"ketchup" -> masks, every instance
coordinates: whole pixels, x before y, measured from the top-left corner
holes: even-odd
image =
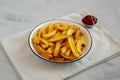
[[[88,16],[85,16],[82,20],[83,23],[87,25],[93,25],[97,23],[97,18],[91,15],[86,15]]]

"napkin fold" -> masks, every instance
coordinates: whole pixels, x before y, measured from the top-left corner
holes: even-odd
[[[99,24],[97,24],[97,25],[90,29],[88,29],[92,36],[93,44],[91,49],[89,53],[83,58],[75,62],[71,63],[60,64],[56,63],[49,62],[39,58],[33,54],[29,48],[28,43],[28,38],[29,34],[32,29],[26,30],[9,36],[2,39],[1,38],[1,43],[5,50],[7,55],[16,71],[20,78],[20,79],[25,80],[62,80],[74,75],[75,74],[79,72],[87,69],[111,58],[114,56],[119,54],[120,49],[120,45],[116,39],[112,37],[108,31],[102,26]],[[61,19],[71,20],[81,24],[82,25],[83,25],[81,22],[81,18],[85,15],[89,13],[85,11],[87,10],[80,10],[80,11],[70,14],[60,18]]]

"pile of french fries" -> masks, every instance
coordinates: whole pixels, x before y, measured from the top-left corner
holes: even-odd
[[[32,39],[32,42],[36,51],[37,51],[39,55],[50,60],[57,62],[62,62],[74,60],[78,58],[82,55],[82,52],[86,45],[85,46],[84,35],[81,31],[80,28],[74,25],[59,23],[50,23],[49,25],[41,28],[37,31],[35,35]]]

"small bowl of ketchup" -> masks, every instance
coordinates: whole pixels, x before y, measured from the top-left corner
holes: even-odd
[[[91,15],[85,15],[87,16],[83,17],[82,21],[86,27],[90,28],[97,23],[97,18],[95,16]]]

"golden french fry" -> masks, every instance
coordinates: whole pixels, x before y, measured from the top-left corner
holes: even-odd
[[[40,52],[43,53],[47,54],[47,50],[46,52],[43,48],[40,47],[42,46],[37,45],[39,46],[37,46]]]
[[[37,34],[35,34],[39,37],[41,37],[42,32],[41,29],[39,29]]]
[[[44,33],[43,38],[49,38],[55,35],[57,31],[58,30],[55,30],[48,33],[49,34],[45,34]]]
[[[39,51],[40,49],[40,53],[38,53],[48,59],[52,57],[52,55],[50,54],[39,46],[38,47]]]
[[[81,39],[77,40],[77,42],[76,47],[79,53],[83,52],[82,51],[81,48],[82,50],[82,45],[86,43],[83,41],[83,37],[82,35]]]
[[[57,41],[68,38],[68,36],[66,35],[57,35],[59,36],[55,36],[49,39],[49,41],[53,42],[56,41]]]
[[[48,32],[50,32],[54,30],[54,24],[50,23],[48,26]]]
[[[71,28],[69,28],[67,32],[68,37],[69,36],[73,34],[74,32],[75,31]]]
[[[68,58],[66,59],[70,58],[63,53],[59,54],[64,58]]]
[[[49,43],[48,41],[42,38],[39,38],[40,41],[47,45],[51,46],[55,45],[53,43]]]
[[[71,50],[70,49],[66,51],[65,54],[67,56],[69,56]]]
[[[33,42],[33,45],[37,52],[40,53],[41,52],[38,47],[36,43]]]
[[[57,37],[57,36],[61,35],[61,32],[57,32],[53,37]]]
[[[40,41],[39,38],[40,37],[34,36],[34,38],[32,38],[32,42],[35,42],[33,43],[39,44]]]
[[[66,30],[70,27],[68,26],[70,25],[66,24],[64,25],[63,26],[63,30]]]
[[[47,45],[43,43],[42,42],[41,46],[44,50],[45,49],[49,47],[49,45]]]
[[[68,59],[72,60],[76,59],[76,58],[71,52],[68,57]]]
[[[77,30],[75,36],[76,40],[80,35],[80,28],[77,28]]]
[[[70,35],[68,38],[68,42],[72,51],[74,56],[77,57],[81,56],[80,55],[77,50],[73,39]]]
[[[33,44],[36,50],[39,54],[40,55],[48,59],[52,57],[52,55],[47,53],[47,52],[38,45],[34,43]]]
[[[48,41],[42,38],[39,38],[40,41],[47,45],[49,44]]]
[[[56,56],[58,56],[61,45],[58,41],[55,46],[54,53],[53,55]]]
[[[42,35],[46,34],[47,30],[47,27],[42,27],[41,30],[41,35]]]
[[[48,53],[53,53],[53,47],[49,47],[47,50]]]
[[[66,35],[67,33],[67,31],[64,31],[60,34],[62,35]]]
[[[67,49],[65,46],[61,48],[61,52],[64,53],[65,53],[65,52]]]
[[[67,59],[73,60],[77,58],[71,53],[67,56],[66,55],[62,53],[61,55],[60,53],[61,56]]]
[[[78,40],[76,46],[77,50],[81,55],[82,50],[81,52],[81,42],[82,41]]]
[[[76,32],[74,40],[74,41],[76,45],[78,40],[82,40],[82,39],[84,35],[80,32],[81,33],[77,35],[77,32]]]
[[[77,28],[75,25],[70,25],[70,29],[71,27],[73,31],[76,32]]]
[[[56,29],[61,30],[67,30],[69,26],[67,25],[63,25],[59,23],[56,23],[55,26]]]

